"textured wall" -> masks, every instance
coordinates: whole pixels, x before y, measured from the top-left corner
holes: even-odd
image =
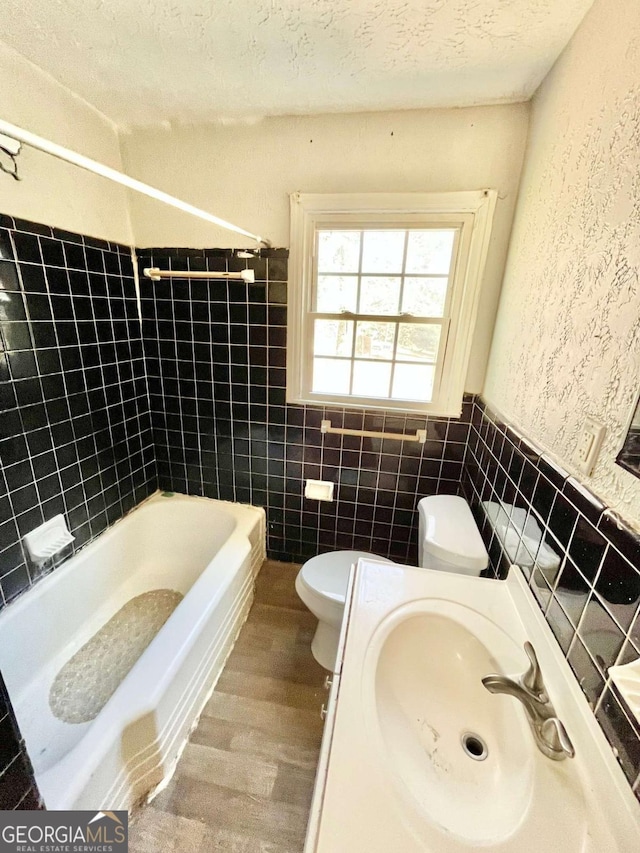
[[[614,464],[638,393],[640,369],[640,297],[637,284],[640,264],[640,27],[637,0],[598,0],[534,100],[529,144],[485,390],[487,400],[545,448],[634,526],[640,526],[640,481]],[[591,479],[578,473],[572,458],[581,426],[587,414],[602,422],[608,429],[596,468]]]
[[[126,194],[124,189],[103,179],[30,148],[24,147],[19,159],[23,181],[18,182],[0,173],[0,208],[3,213],[96,237],[130,245],[132,241]],[[122,169],[117,131],[112,123],[91,106],[38,68],[0,42],[0,118],[118,169]],[[38,28],[49,37],[46,28]]]
[[[172,130],[138,130],[122,139],[124,163],[132,175],[157,185],[271,240],[275,246],[289,246],[289,194],[298,190],[306,192],[375,192],[450,191],[493,187],[499,194],[466,390],[477,393],[482,387],[522,163],[528,120],[528,104],[470,109],[417,111],[268,119],[254,126],[200,126]],[[137,246],[245,246],[247,238],[225,232],[140,196],[130,198]]]

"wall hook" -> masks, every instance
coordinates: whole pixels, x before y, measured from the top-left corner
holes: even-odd
[[[9,168],[0,161],[0,170],[6,174],[10,175],[12,177],[17,181],[21,181],[22,179],[18,172],[18,165],[17,161],[16,156],[2,148],[0,148],[1,152],[9,157],[13,165],[13,168]]]
[[[22,146],[19,141],[0,133],[0,152],[7,155],[12,162],[13,168],[9,168],[0,161],[0,170],[5,173],[10,175],[17,181],[21,180],[18,170],[17,156],[20,154]]]

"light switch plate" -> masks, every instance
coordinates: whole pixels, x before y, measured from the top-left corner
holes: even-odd
[[[593,470],[596,461],[601,447],[605,431],[605,427],[590,417],[586,417],[578,441],[576,453],[576,461],[579,469],[585,474],[590,475]]]

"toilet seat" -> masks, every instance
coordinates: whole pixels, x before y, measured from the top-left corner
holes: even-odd
[[[361,558],[371,558],[377,561],[391,563],[389,559],[366,552],[345,550],[325,553],[316,556],[307,561],[302,567],[299,574],[300,580],[309,591],[330,600],[345,605],[348,582],[351,566]]]

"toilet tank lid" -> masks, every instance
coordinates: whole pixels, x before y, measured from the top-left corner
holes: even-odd
[[[425,521],[423,546],[426,551],[444,561],[462,568],[481,571],[488,566],[488,554],[468,504],[462,497],[449,495],[432,495],[420,500],[419,507]]]

